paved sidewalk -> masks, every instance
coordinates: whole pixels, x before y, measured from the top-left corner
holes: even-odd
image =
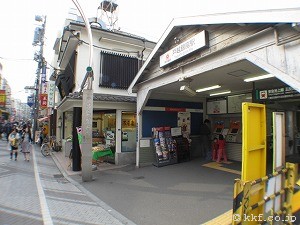
[[[187,162],[159,168],[152,166],[152,165],[136,169],[134,165],[118,166],[112,164],[102,163],[98,166],[98,170],[93,171],[93,182],[82,182],[81,172],[72,174],[71,168],[66,167],[68,158],[64,157],[63,153],[55,153],[54,158],[57,163],[61,165],[61,169],[66,171],[66,173],[82,187],[88,190],[100,199],[137,224],[142,225],[151,225],[155,224],[160,225],[198,225],[206,222],[224,213],[232,208],[233,184],[235,179],[241,175],[226,172],[202,166],[207,162],[198,159]]]
[[[1,192],[0,203],[0,225],[33,225],[48,224],[63,225],[67,224],[90,225],[94,224],[101,225],[112,225],[135,224],[107,205],[72,179],[60,168],[61,172],[51,157],[43,157],[40,152],[40,148],[35,144],[34,149],[30,162],[23,161],[23,156],[19,152],[18,161],[10,161],[7,141],[0,140],[0,188]]]

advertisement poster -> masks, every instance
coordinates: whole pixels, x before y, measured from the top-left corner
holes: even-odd
[[[223,114],[227,113],[227,99],[225,98],[220,98],[216,99],[208,99],[207,102],[207,114]]]
[[[186,133],[190,134],[190,113],[188,112],[179,112],[178,115],[178,126],[182,128],[181,129],[182,133],[186,132]]]

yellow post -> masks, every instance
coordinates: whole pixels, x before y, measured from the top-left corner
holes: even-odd
[[[242,126],[243,124],[242,133],[243,137],[242,144],[242,175],[241,180],[244,182],[255,180],[266,176],[266,114],[265,105],[253,103],[242,103]],[[251,193],[251,196],[248,203],[252,205],[258,202],[263,199],[265,191],[265,182],[262,182],[256,190],[255,193]],[[264,210],[263,206],[258,207],[250,213],[254,216],[258,216],[263,214]],[[248,223],[251,224],[255,224],[255,221]]]
[[[298,191],[294,192],[292,199],[292,212],[294,213],[300,210],[300,191],[298,188]],[[299,173],[298,168],[299,164],[295,164],[295,168],[294,166],[295,172],[294,171],[295,177],[295,182],[294,186],[298,185],[299,188],[300,184]]]
[[[291,222],[292,210],[292,203],[294,191],[294,187],[296,180],[297,176],[297,172],[295,164],[291,163],[286,163],[286,168],[288,169],[287,176],[286,188],[287,188],[285,201],[284,205],[286,209],[286,219],[288,219],[291,224],[292,220]]]

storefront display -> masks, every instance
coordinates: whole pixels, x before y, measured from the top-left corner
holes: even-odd
[[[114,131],[108,130],[107,130],[105,134],[105,146],[108,147],[115,147],[115,135]]]
[[[94,147],[92,147],[92,163],[95,164],[96,164],[99,159],[100,162],[104,161],[104,158],[103,157],[107,156],[114,157],[114,154],[110,148],[107,148],[103,145],[100,144]]]

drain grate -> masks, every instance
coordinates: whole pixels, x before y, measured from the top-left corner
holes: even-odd
[[[136,180],[140,179],[144,179],[146,177],[142,176],[136,176],[138,177],[134,177],[132,178]]]
[[[54,174],[53,176],[56,180],[58,183],[69,183],[69,181],[61,174]]]
[[[62,178],[65,177],[61,174],[54,174],[53,177],[56,178]]]

